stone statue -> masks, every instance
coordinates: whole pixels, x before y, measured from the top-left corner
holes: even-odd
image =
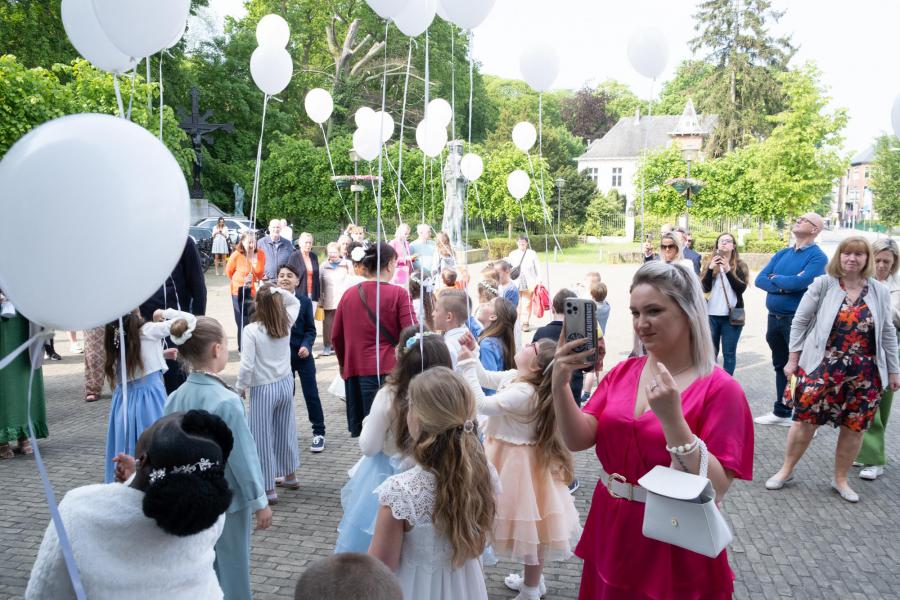
[[[443,171],[443,176],[445,192],[444,199],[444,210],[441,229],[447,233],[450,239],[451,247],[463,247],[463,241],[461,232],[467,183],[465,178],[462,174],[460,166],[463,153],[463,142],[459,140],[453,140],[448,143],[449,153]]]
[[[237,216],[244,216],[243,208],[245,193],[239,183],[235,183],[233,188],[234,198],[234,214]]]

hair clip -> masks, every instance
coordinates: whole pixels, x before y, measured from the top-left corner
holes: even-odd
[[[151,484],[155,483],[160,480],[164,478],[166,473],[165,469],[155,469],[151,471],[149,476]]]
[[[365,248],[362,246],[356,246],[351,252],[350,257],[353,262],[360,262],[364,259],[365,255]]]
[[[197,471],[204,472],[211,469],[219,464],[217,461],[212,461],[206,458],[202,458],[195,463],[176,466],[171,468],[171,472],[174,474],[178,473],[189,474]],[[160,468],[151,470],[149,477],[151,484],[157,483],[166,477],[167,472],[166,468]]]
[[[437,335],[435,332],[426,331],[421,333],[417,333],[406,341],[405,346],[407,350],[412,348],[421,340],[428,336]]]
[[[120,331],[118,327],[119,326],[116,326],[113,331],[113,344],[116,349],[118,349],[120,345]]]
[[[475,429],[475,424],[472,420],[468,419],[464,422],[462,428],[465,433],[473,433]]]
[[[486,280],[481,280],[478,285],[488,291],[495,295],[499,295],[498,289],[492,285]]]

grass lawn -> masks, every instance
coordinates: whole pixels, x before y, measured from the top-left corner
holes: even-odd
[[[547,254],[542,250],[538,252],[540,261],[561,262],[579,264],[590,264],[599,263],[601,252],[640,251],[640,244],[580,244],[574,247],[566,248],[557,256],[557,260],[554,260],[554,254],[552,248]],[[534,247],[536,251],[544,244],[535,242]]]

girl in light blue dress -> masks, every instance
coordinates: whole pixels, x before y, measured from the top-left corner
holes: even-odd
[[[412,378],[425,369],[435,366],[453,367],[449,351],[441,336],[427,332],[420,335],[418,325],[403,329],[397,348],[397,363],[383,386],[376,395],[370,412],[364,421],[359,443],[363,456],[349,472],[350,478],[341,491],[341,502],[344,513],[339,525],[335,553],[348,552],[366,552],[372,539],[379,503],[374,491],[389,477],[410,467],[405,460],[410,441],[406,417],[408,408],[407,389]]]

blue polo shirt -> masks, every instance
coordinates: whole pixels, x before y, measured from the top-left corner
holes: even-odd
[[[824,274],[828,258],[817,244],[811,244],[798,249],[792,246],[777,252],[758,275],[755,282],[756,287],[767,292],[766,307],[772,314],[791,315],[796,312],[798,305],[808,287],[816,277]]]

